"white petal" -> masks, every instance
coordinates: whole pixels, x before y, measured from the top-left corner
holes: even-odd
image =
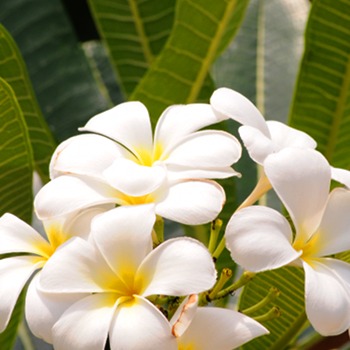
[[[272,141],[277,145],[280,149],[288,147],[294,147],[298,148],[307,149],[305,148],[315,149],[317,145],[316,141],[306,133],[299,130],[293,128],[283,123],[276,121],[267,121],[267,125],[270,132]]]
[[[242,124],[254,127],[261,131],[265,136],[270,137],[269,131],[266,124],[264,118],[260,112],[254,105],[254,104],[241,94],[233,90],[226,88],[218,88],[213,94],[210,99],[210,102],[215,112],[221,117],[231,118],[237,121]]]
[[[237,172],[232,168],[228,167],[209,169],[201,169],[190,167],[174,165],[167,164],[168,178],[170,182],[175,182],[180,180],[193,179],[221,179],[236,176],[240,178],[241,174]]]
[[[165,241],[150,253],[142,263],[136,277],[140,279],[143,287],[142,296],[148,296],[154,294],[162,294],[178,296],[199,293],[212,287],[215,282],[216,276],[216,270],[211,256],[205,246],[198,241],[190,238],[178,238]]]
[[[210,105],[206,104],[190,104],[186,105],[177,105],[167,108],[160,117],[155,130],[155,136],[154,141],[156,145],[159,144],[164,148],[170,147],[174,144],[179,142],[183,137],[206,126],[216,123],[220,121],[214,113]]]
[[[43,255],[43,249],[49,246],[48,242],[37,232],[30,226],[15,216],[9,213],[5,213],[0,219],[0,254],[13,253],[19,252],[26,253],[33,253],[39,255]]]
[[[51,257],[46,264],[40,275],[40,283],[41,287],[44,291],[56,293],[95,293],[105,291],[106,284],[111,283],[116,279],[116,277],[94,247],[83,239],[75,237],[60,247]]]
[[[298,258],[301,254],[294,250],[291,244],[292,238],[292,233],[288,221],[278,212],[270,208],[261,206],[252,206],[237,211],[231,218],[227,226],[225,235],[226,239],[226,247],[230,250],[232,258],[239,264],[246,269],[256,272],[278,268],[284,266]]]
[[[345,251],[350,249],[350,236],[349,232],[350,224],[350,191],[342,188],[336,188],[331,192],[320,226],[318,230],[320,247],[318,251],[318,256],[323,256],[330,255]]]
[[[140,165],[130,160],[122,158],[118,158],[108,169],[105,170],[103,174],[108,183],[113,187],[126,194],[132,196],[142,196],[150,193],[156,190],[164,182],[166,175],[166,170],[164,166],[160,165],[146,166]]]
[[[237,162],[241,155],[241,147],[236,138],[229,134],[221,131],[216,131],[206,130],[194,133],[185,138],[173,148],[168,151],[169,155],[165,162],[167,164],[173,164],[204,169],[220,168],[230,166],[234,163]]]
[[[177,309],[170,321],[170,323],[172,326],[172,334],[176,337],[181,337],[183,333],[184,333],[191,323],[197,311],[198,307],[198,294],[193,294],[187,297],[186,297]]]
[[[145,299],[135,296],[135,300],[126,305],[123,303],[118,308],[110,332],[110,339],[111,349],[116,350],[137,350],[141,349],[146,350],[177,350],[176,340],[171,334],[170,324],[157,308]]]
[[[61,176],[49,182],[41,189],[35,198],[34,203],[35,209],[38,216],[41,220],[45,220],[70,213],[81,209],[108,203],[114,203],[119,202],[117,198],[119,194],[117,190],[106,184],[89,179],[83,179],[76,177],[65,175],[66,176]]]
[[[156,206],[156,213],[165,218],[185,224],[196,225],[207,223],[215,219],[221,210],[225,200],[225,193],[220,185],[212,181],[203,181],[189,180],[174,184],[169,189],[168,193]]]
[[[267,329],[254,320],[242,314],[232,310],[211,307],[203,308],[198,308],[195,316],[187,330],[179,340],[179,343],[184,345],[191,344],[197,349],[206,350],[229,350],[236,348],[257,337],[269,333]]]
[[[104,135],[120,143],[130,149],[133,153],[137,154],[137,150],[142,149],[152,150],[152,134],[150,121],[148,112],[146,108],[142,103],[134,101],[128,101],[120,104],[109,110],[97,115],[89,120],[87,124],[79,130],[88,131]]]
[[[24,286],[31,276],[33,272],[42,266],[42,262],[37,262],[37,258],[32,256],[22,256],[18,257],[14,257],[2,259],[0,261],[0,332],[4,331],[10,319],[13,309]]]
[[[35,336],[42,339],[51,344],[53,343],[52,334],[52,327],[58,320],[63,313],[73,304],[85,296],[82,294],[54,294],[41,292],[38,288],[38,283],[40,271],[32,280],[28,288],[26,297],[25,310],[26,320],[31,331]]]
[[[315,330],[322,335],[327,336],[341,334],[349,328],[350,322],[350,295],[349,291],[350,275],[350,265],[334,259],[322,259],[323,263],[312,260],[312,267],[306,263],[303,263],[305,274],[305,299],[307,316]],[[346,270],[347,280],[347,285],[338,275],[337,270]]]
[[[333,179],[341,183],[347,187],[348,188],[350,188],[350,171],[345,169],[331,167],[332,179]]]
[[[264,163],[265,172],[272,186],[286,207],[294,223],[298,235],[301,234],[307,238],[312,235],[319,225],[321,220],[328,196],[331,176],[330,167],[327,161],[319,152],[309,149],[287,148],[277,153],[270,155]]]
[[[72,305],[62,316],[52,329],[53,337],[53,343],[55,350],[65,350],[69,349],[80,350],[104,350],[107,339],[108,333],[115,311],[115,302],[110,294],[94,294],[84,298]]]
[[[78,174],[101,178],[104,170],[113,163],[113,162],[117,157],[124,156],[127,152],[125,149],[115,142],[105,137],[98,135],[86,134],[70,138],[59,145],[56,149],[51,159],[50,166],[50,177],[52,179],[64,174]]]
[[[94,220],[92,224],[92,235],[97,246],[111,268],[121,277],[122,271],[126,271],[129,276],[135,274],[139,266],[142,261],[152,249],[152,239],[151,234],[155,220],[154,205],[141,205],[139,206],[119,207],[101,215]]]
[[[251,126],[241,126],[239,129],[239,133],[242,140],[248,152],[250,157],[257,163],[262,165],[267,156],[272,153],[276,151],[275,146],[269,137],[265,135],[258,129]]]

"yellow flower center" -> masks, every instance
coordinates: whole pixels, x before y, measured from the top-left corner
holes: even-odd
[[[195,350],[196,348],[194,344],[192,343],[184,344],[180,344],[182,343],[178,342],[178,350]]]
[[[318,256],[317,254],[321,247],[320,236],[318,232],[314,233],[309,239],[306,239],[304,234],[298,234],[293,244],[293,248],[298,251],[302,251],[302,254],[300,258],[302,259],[310,265],[312,266],[313,262],[313,261],[318,260]]]
[[[136,151],[137,161],[140,165],[147,166],[152,166],[154,162],[158,161],[159,160],[165,160],[161,158],[164,158],[163,151],[164,151],[163,147],[160,143],[156,143],[158,144],[155,144],[152,151],[148,149],[141,148],[134,150]]]

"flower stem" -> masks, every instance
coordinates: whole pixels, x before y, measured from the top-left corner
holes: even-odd
[[[217,219],[213,221],[211,225],[210,238],[208,246],[208,250],[212,253],[216,250],[215,249],[219,235],[223,223],[221,219]]]
[[[280,295],[280,291],[276,288],[275,287],[271,287],[268,293],[261,301],[254,305],[241,311],[243,313],[247,315],[250,315],[259,310],[274,300]]]
[[[18,335],[21,341],[24,350],[35,350],[28,332],[28,328],[27,330],[25,323],[24,325],[24,321],[23,321],[19,324],[18,329]]]
[[[268,312],[264,314],[259,316],[253,317],[256,321],[262,323],[260,322],[265,322],[281,316],[281,312],[279,308],[277,306],[273,306]]]
[[[155,234],[152,234],[153,241],[154,245],[158,245],[164,241],[164,221],[162,217],[158,216],[156,217],[156,221],[154,225],[154,230]]]
[[[228,281],[232,276],[232,270],[228,268],[223,268],[223,269],[221,272],[220,277],[213,289],[211,290],[207,296],[207,298],[209,301],[215,299],[216,296],[221,290]]]
[[[228,287],[222,290],[216,294],[215,299],[219,299],[224,297],[238,289],[247,284],[255,275],[255,273],[249,271],[245,271],[237,281],[232,284]]]

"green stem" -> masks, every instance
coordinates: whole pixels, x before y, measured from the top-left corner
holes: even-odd
[[[208,249],[210,253],[213,253],[215,250],[216,245],[221,228],[223,223],[222,220],[218,219],[217,219],[213,221],[211,227],[210,238],[208,246]]]
[[[228,281],[232,276],[232,270],[228,268],[224,268],[221,272],[220,277],[216,284],[212,290],[209,294],[208,297],[209,300],[213,300],[223,287]]]
[[[33,345],[27,328],[23,321],[19,324],[18,329],[18,335],[21,341],[24,350],[35,350],[35,349]]]
[[[155,245],[158,245],[164,241],[164,221],[162,217],[158,216],[157,215],[156,220],[154,227],[155,235],[153,235],[153,241]]]
[[[271,302],[275,299],[280,295],[280,291],[276,288],[275,287],[271,287],[268,293],[265,298],[264,297],[261,301],[254,305],[248,308],[241,311],[243,313],[247,315],[250,315],[259,310]]]
[[[260,323],[263,322],[269,321],[273,319],[281,316],[281,312],[279,308],[276,306],[274,306],[266,313],[262,315],[254,317],[255,320]]]

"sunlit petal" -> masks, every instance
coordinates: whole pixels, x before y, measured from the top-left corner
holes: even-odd
[[[236,176],[240,178],[241,174],[237,172],[231,167],[226,167],[210,169],[209,168],[205,169],[201,169],[195,168],[188,166],[189,167],[184,166],[174,165],[167,164],[168,176],[169,181],[172,182],[188,179],[221,179]]]
[[[178,296],[197,293],[204,291],[212,287],[216,278],[216,271],[210,254],[203,244],[196,240],[188,238],[179,238],[167,240],[150,253],[142,263],[138,272],[137,278],[141,279],[144,288],[141,295],[148,296],[154,294],[162,294]]]
[[[280,152],[270,155],[264,163],[265,172],[272,186],[286,207],[294,223],[298,235],[302,235],[309,236],[314,233],[320,223],[328,196],[331,176],[330,166],[326,160],[319,152],[309,149],[286,148]]]
[[[336,335],[348,330],[350,323],[350,294],[349,290],[350,276],[350,265],[334,259],[323,259],[324,263],[313,261],[311,266],[304,262],[303,264],[305,272],[305,299],[307,316],[315,330],[325,336]],[[345,275],[344,270],[346,270],[347,284],[344,283],[337,273],[342,270]]]
[[[116,158],[126,154],[127,152],[124,148],[117,143],[103,136],[90,134],[86,134],[73,137],[61,143],[56,149],[51,159],[50,166],[50,175],[51,179],[64,174],[77,174],[86,175],[98,178],[102,177],[103,170],[110,166]]]
[[[79,294],[54,294],[41,292],[38,288],[38,283],[40,272],[32,279],[27,291],[25,309],[26,320],[31,331],[35,336],[44,340],[49,343],[53,343],[52,334],[52,328],[53,326],[64,312],[73,304],[85,295]]]
[[[345,251],[350,249],[350,236],[349,232],[350,224],[350,191],[342,188],[336,188],[331,192],[318,232],[318,240],[319,246],[317,254],[319,256],[323,256],[330,255]]]
[[[97,246],[112,270],[121,277],[123,271],[130,275],[135,274],[139,266],[142,261],[152,249],[152,239],[151,234],[155,219],[155,215],[153,205],[139,205],[141,206],[118,207],[98,217],[93,221],[92,228],[92,235]]]
[[[177,350],[176,340],[171,334],[170,324],[158,309],[147,300],[136,296],[133,301],[121,304],[118,308],[111,327],[110,334],[110,339],[111,349],[116,350],[137,350],[141,349],[146,350]]]
[[[190,104],[186,105],[177,105],[167,108],[160,117],[155,130],[155,136],[154,141],[156,145],[158,144],[162,145],[164,149],[167,149],[180,140],[185,136],[206,126],[216,123],[220,121],[213,111],[210,105],[206,104]]]
[[[136,154],[138,149],[152,149],[152,134],[150,121],[148,112],[146,108],[142,103],[135,101],[128,101],[120,104],[91,118],[83,128],[79,129],[83,131],[89,131],[107,136],[125,146]]]
[[[108,265],[93,246],[79,237],[75,237],[60,247],[51,257],[46,264],[40,275],[40,282],[41,288],[45,291],[56,293],[97,293],[105,290],[107,285],[112,282],[116,278],[114,273],[110,269]]]
[[[36,257],[30,256],[22,256],[18,257],[14,257],[2,259],[0,261],[0,333],[6,328],[18,298],[24,286],[35,270],[39,269],[42,265],[42,262],[38,261]]]
[[[169,151],[169,155],[165,162],[167,164],[173,164],[185,166],[190,166],[194,168],[212,168],[230,166],[240,158],[241,154],[241,147],[236,138],[229,134],[221,131],[207,130],[206,131],[196,132],[185,138],[182,141]]]
[[[28,253],[33,253],[39,255],[43,255],[43,249],[49,246],[48,242],[37,232],[30,226],[15,216],[9,213],[5,213],[0,219],[0,254],[13,253],[17,252]]]
[[[226,88],[218,88],[212,95],[210,99],[210,103],[217,114],[224,119],[225,117],[233,119],[244,125],[251,126],[261,131],[265,136],[270,137],[269,131],[265,121],[259,110],[254,106],[254,104],[241,94],[233,90]]]
[[[179,343],[185,345],[193,345],[195,349],[208,350],[229,350],[236,348],[257,337],[269,333],[267,329],[254,320],[236,311],[220,308],[209,307],[205,308],[198,308],[190,325],[179,340]]]
[[[211,181],[188,180],[174,184],[169,189],[167,196],[162,201],[157,203],[156,208],[156,213],[161,216],[168,219],[185,224],[194,225],[207,223],[215,219],[221,210],[225,200],[225,193],[220,185]]]
[[[140,165],[130,160],[122,158],[119,158],[113,162],[113,164],[105,170],[103,174],[108,183],[113,187],[128,195],[135,196],[140,196],[148,194],[156,190],[164,181],[166,177],[166,171],[165,167],[160,165],[148,166]]]
[[[62,316],[52,329],[53,337],[53,342],[55,350],[65,350],[69,349],[80,350],[104,350],[107,339],[109,330],[115,310],[115,301],[111,295],[107,293],[105,294],[96,294],[85,297],[71,306]]]
[[[72,176],[61,176],[46,184],[39,192],[35,198],[34,204],[38,217],[42,220],[50,219],[53,217],[64,215],[84,208],[111,203],[116,203],[118,194],[117,191],[110,186],[90,179],[82,179]]]
[[[345,169],[331,167],[332,179],[333,179],[339,182],[344,185],[348,188],[350,188],[350,171]]]
[[[231,218],[227,226],[225,235],[226,239],[226,247],[230,250],[232,258],[239,264],[246,269],[256,272],[278,268],[284,266],[298,258],[301,254],[294,250],[291,244],[292,234],[290,226],[287,220],[278,212],[270,208],[261,206],[252,206],[237,211]]]

